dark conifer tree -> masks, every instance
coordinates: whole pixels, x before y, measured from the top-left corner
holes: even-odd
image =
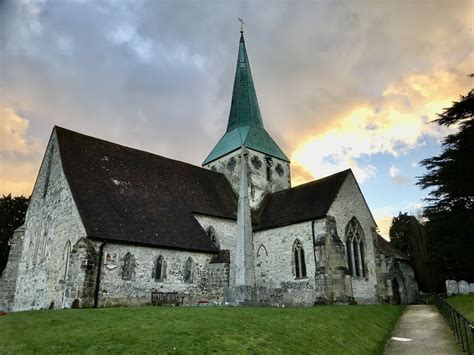
[[[428,205],[424,211],[427,218],[426,227],[429,240],[429,261],[432,274],[435,279],[436,287],[439,291],[443,290],[444,280],[449,278],[474,282],[474,269],[473,265],[474,251],[474,89],[469,93],[444,111],[435,122],[440,125],[449,126],[457,126],[457,131],[447,136],[443,141],[441,154],[424,160],[420,163],[427,169],[426,175],[419,177],[418,185],[425,189],[429,189]]]
[[[21,226],[24,222],[29,200],[26,196],[12,197],[10,193],[8,196],[3,195],[0,199],[0,276],[7,265],[9,251],[10,249],[9,242],[13,234],[14,230]]]

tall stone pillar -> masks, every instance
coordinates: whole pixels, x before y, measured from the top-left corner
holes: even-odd
[[[235,282],[236,286],[255,286],[254,265],[253,240],[251,217],[251,213],[248,192],[248,153],[246,147],[242,145],[241,150],[240,179],[240,183],[238,205],[237,224],[235,258]]]

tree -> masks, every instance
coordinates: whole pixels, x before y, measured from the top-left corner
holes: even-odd
[[[432,287],[429,269],[427,263],[428,248],[427,247],[427,237],[424,225],[420,223],[415,216],[399,212],[398,216],[393,218],[389,233],[391,244],[396,248],[404,253],[409,257],[411,262],[414,267],[415,272],[420,288],[425,291],[429,291]]]
[[[9,242],[13,234],[14,230],[21,226],[24,222],[29,200],[29,198],[22,196],[12,198],[11,194],[5,196],[4,194],[0,200],[0,276],[7,264],[9,251],[10,249]]]
[[[425,215],[427,219],[426,226],[429,240],[430,252],[428,257],[431,271],[435,278],[436,285],[439,291],[443,289],[444,280],[448,278],[463,279],[474,282],[474,269],[472,263],[474,244],[474,89],[462,97],[449,108],[445,109],[434,122],[440,125],[449,126],[457,126],[457,131],[447,136],[443,141],[441,154],[421,161],[421,165],[427,169],[426,174],[418,178],[417,184],[424,189],[429,189],[428,205],[425,210]]]

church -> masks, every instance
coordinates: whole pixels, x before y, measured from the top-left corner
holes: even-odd
[[[353,173],[350,169],[292,188],[290,161],[265,128],[252,77],[243,34],[241,30],[230,112],[226,131],[199,167],[54,126],[32,194],[24,225],[16,230],[11,242],[9,262],[0,279],[0,309],[15,311],[35,309],[125,306],[175,303],[185,305],[266,305],[309,306],[328,303],[407,303],[416,301],[418,291],[414,273],[405,256],[394,249],[377,232],[377,226]]]

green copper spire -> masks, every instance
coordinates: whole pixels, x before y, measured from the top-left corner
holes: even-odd
[[[259,107],[256,93],[252,77],[242,29],[239,45],[239,50],[233,90],[231,107],[227,129],[225,134],[217,144],[203,163],[205,165],[229,153],[238,149],[243,145],[249,148],[288,162],[290,161],[266,131],[264,127]]]

